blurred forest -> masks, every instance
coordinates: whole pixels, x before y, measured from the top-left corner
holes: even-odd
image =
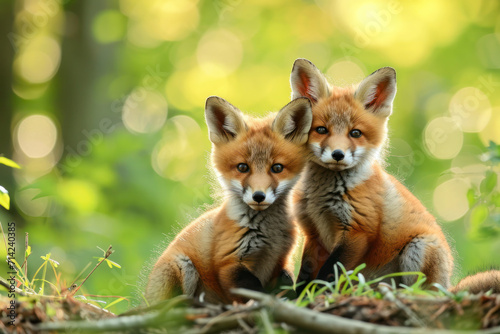
[[[12,0],[0,2],[0,153],[23,167],[15,170],[0,164],[0,184],[8,190],[12,201],[10,211],[0,208],[0,220],[5,227],[8,221],[17,222],[17,261],[23,261],[25,231],[33,250],[29,262],[29,277],[41,264],[46,253],[58,262],[62,280],[69,286],[88,263],[94,264],[110,244],[116,252],[109,258],[122,268],[101,266],[78,293],[125,296],[136,304],[148,267],[171,236],[211,204],[218,188],[212,186],[208,163],[210,146],[203,114],[206,97],[218,94],[244,111],[259,115],[278,109],[290,100],[289,74],[295,58],[308,58],[338,86],[354,84],[381,66],[394,66],[398,76],[398,91],[390,123],[389,171],[401,179],[438,219],[456,250],[456,280],[466,273],[500,265],[500,186],[497,182],[499,149],[489,141],[500,143],[500,2],[484,0],[354,1],[306,0],[302,1],[182,0]],[[111,310],[122,311],[130,306],[122,301]],[[6,276],[7,266],[0,268],[0,276]],[[5,258],[5,248],[0,246],[1,258]]]

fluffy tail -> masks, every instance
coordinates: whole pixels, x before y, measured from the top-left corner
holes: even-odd
[[[455,287],[450,288],[451,292],[455,293],[459,291],[468,291],[473,294],[483,293],[488,291],[492,291],[494,293],[500,293],[500,270],[488,270],[490,271],[481,272],[473,275],[467,276],[460,281]]]

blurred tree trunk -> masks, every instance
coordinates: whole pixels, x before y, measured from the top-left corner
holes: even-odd
[[[13,30],[14,8],[14,1],[2,1],[0,4],[0,34],[2,37],[0,41],[0,72],[2,75],[0,82],[0,154],[3,154],[8,157],[12,157],[12,143],[10,127],[13,113],[12,99],[13,101],[12,80],[12,66],[14,54],[14,48],[7,37]],[[6,185],[5,180],[2,180],[4,186]]]
[[[60,116],[64,146],[64,155],[72,155],[76,153],[82,157],[89,156],[97,143],[103,142],[87,138],[89,133],[94,133],[99,128],[101,120],[105,118],[117,117],[116,113],[112,113],[105,89],[100,90],[100,79],[104,78],[114,71],[116,45],[112,44],[103,45],[96,42],[92,35],[92,22],[100,11],[108,9],[110,1],[73,1],[65,5],[66,17],[66,33],[62,41],[62,51],[61,64],[58,75],[57,101],[60,112]]]
[[[13,151],[11,127],[14,113],[14,104],[15,96],[12,89],[13,77],[13,63],[15,52],[15,47],[9,37],[14,28],[14,11],[15,1],[2,1],[0,4],[0,37],[0,51],[0,71],[1,75],[0,80],[0,154],[12,159]],[[3,166],[0,172],[0,185],[8,189],[12,201],[13,191],[15,187],[15,182],[10,168]],[[10,212],[1,208],[0,217],[0,223],[4,223],[7,220],[21,221],[17,211],[17,207],[12,204]]]

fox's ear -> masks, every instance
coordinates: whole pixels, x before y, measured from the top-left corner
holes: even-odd
[[[394,69],[390,67],[385,67],[376,71],[364,79],[359,85],[354,94],[355,98],[363,104],[366,109],[374,113],[383,117],[388,117],[392,112],[392,104],[397,90],[396,83],[396,73]]]
[[[205,109],[205,117],[209,132],[209,137],[213,144],[217,144],[231,141],[240,133],[246,130],[247,127],[244,121],[241,111],[225,100],[219,97],[212,96],[207,99]]]
[[[319,99],[330,95],[330,88],[328,83],[324,76],[315,65],[313,65],[309,60],[298,58],[300,59],[295,60],[292,70],[290,80],[292,91],[292,99],[295,99],[299,97],[308,97],[312,103],[316,103]]]
[[[277,132],[284,136],[288,140],[294,143],[301,145],[306,143],[308,139],[308,134],[310,130],[312,122],[312,109],[310,99],[302,97],[292,101],[280,110],[272,124],[273,131]]]

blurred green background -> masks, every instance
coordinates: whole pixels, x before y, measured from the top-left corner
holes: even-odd
[[[351,1],[289,1],[97,0],[79,1],[57,0],[17,0],[0,2],[1,51],[0,56],[0,152],[24,167],[18,171],[0,165],[0,184],[11,192],[12,210],[0,209],[0,222],[16,221],[18,238],[17,261],[23,261],[25,231],[33,248],[28,272],[30,276],[42,262],[40,256],[51,253],[68,285],[89,262],[111,243],[115,252],[110,259],[122,265],[121,269],[101,266],[84,285],[83,294],[136,296],[150,265],[166,241],[213,202],[211,192],[217,193],[207,168],[210,147],[203,115],[205,99],[211,95],[221,96],[243,110],[260,116],[284,106],[290,99],[289,76],[294,59],[309,58],[337,86],[353,84],[383,65],[397,69],[398,91],[389,125],[391,142],[387,169],[405,183],[440,221],[456,251],[456,278],[466,273],[500,265],[498,170],[494,157],[496,148],[486,149],[490,140],[500,143],[500,2],[487,0]],[[122,312],[129,305],[120,302],[113,310]]]

